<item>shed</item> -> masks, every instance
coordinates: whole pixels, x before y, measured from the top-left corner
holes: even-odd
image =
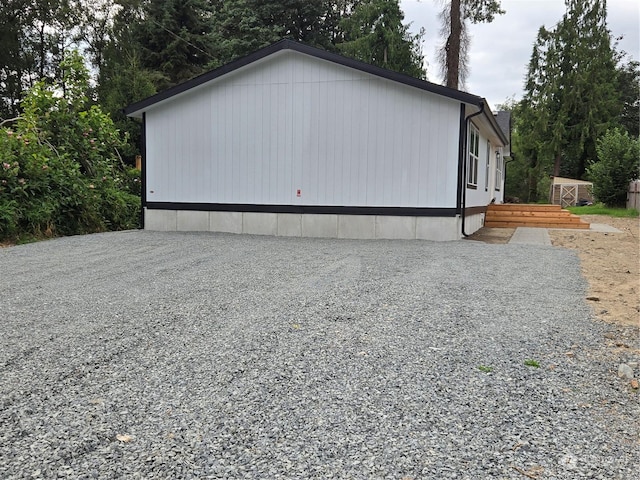
[[[126,108],[127,116],[143,119],[142,198],[144,228],[155,230],[196,230],[273,235],[354,238],[391,238],[453,240],[481,228],[488,203],[503,201],[503,152],[509,141],[483,98],[381,68],[289,40],[283,40]]]
[[[581,201],[593,202],[592,189],[594,183],[582,180],[559,177],[553,177],[550,189],[550,203],[564,207],[577,205]]]

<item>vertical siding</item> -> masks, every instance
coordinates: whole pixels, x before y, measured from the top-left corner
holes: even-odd
[[[151,109],[147,115],[147,184],[149,201],[223,203],[432,207],[454,207],[456,199],[459,108],[458,102],[295,52],[282,52]],[[296,189],[301,189],[302,197],[296,197]]]

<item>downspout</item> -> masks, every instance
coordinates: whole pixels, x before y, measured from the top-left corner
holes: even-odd
[[[462,150],[462,161],[463,165],[461,183],[462,190],[461,213],[461,232],[464,237],[468,237],[470,235],[465,232],[465,220],[466,216],[465,212],[466,208],[466,184],[468,161],[467,134],[469,122],[474,117],[483,113],[485,108],[485,103],[481,101],[478,105],[480,109],[478,112],[471,114],[465,118],[462,142],[464,147]]]
[[[141,147],[141,200],[140,223],[140,228],[144,230],[145,226],[145,209],[147,204],[146,181],[146,158],[147,154],[146,149],[146,112],[143,112],[142,117]]]

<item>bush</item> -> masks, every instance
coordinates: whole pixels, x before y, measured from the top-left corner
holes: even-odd
[[[14,125],[0,129],[0,239],[22,236],[46,236],[80,234],[109,230],[130,229],[138,226],[140,205],[139,194],[139,173],[129,172],[123,164],[118,152],[125,144],[126,140],[115,127],[111,119],[96,106],[90,105],[88,77],[78,53],[70,53],[62,65],[66,73],[62,85],[46,87],[44,83],[39,83],[29,90],[22,102],[23,113]],[[53,92],[66,92],[62,98]]]
[[[596,147],[598,161],[590,166],[587,171],[589,176],[593,183],[593,193],[596,198],[610,207],[625,207],[629,182],[639,177],[640,161],[640,142],[630,137],[627,133],[618,129],[614,129],[609,131],[597,141]]]

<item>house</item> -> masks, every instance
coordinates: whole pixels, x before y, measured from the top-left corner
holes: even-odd
[[[206,231],[293,236],[456,240],[481,228],[488,203],[503,201],[503,153],[509,142],[483,98],[403,75],[289,40],[282,40],[247,56],[125,108],[127,116],[142,119],[144,127],[142,173],[144,228],[152,230]]]

